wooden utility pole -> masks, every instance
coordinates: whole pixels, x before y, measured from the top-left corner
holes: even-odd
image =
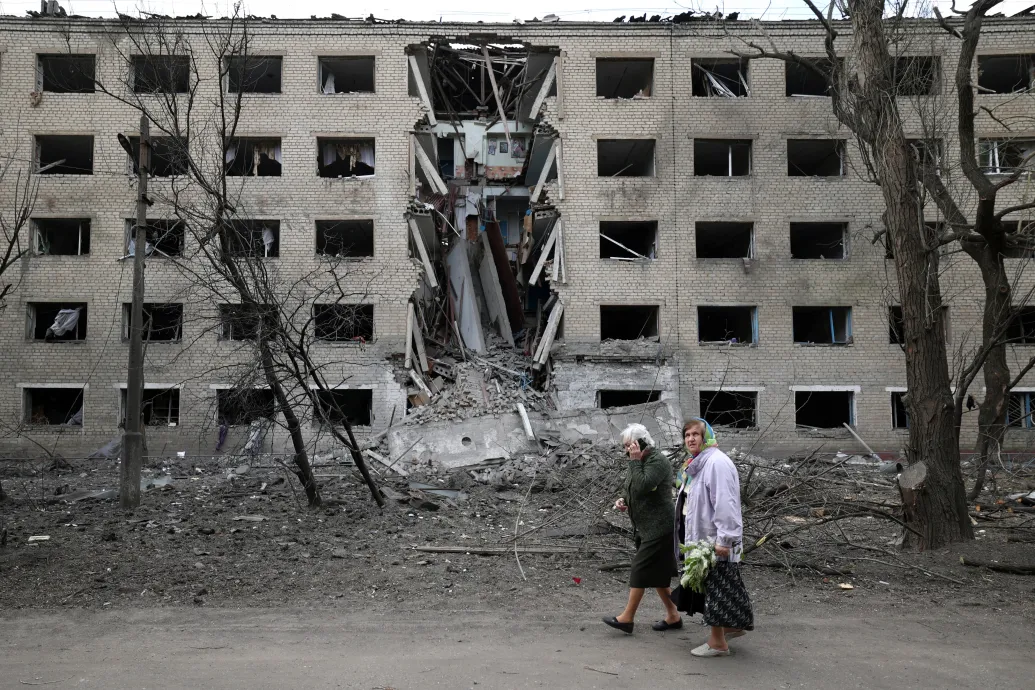
[[[143,382],[143,334],[144,264],[147,244],[146,236],[147,183],[149,173],[150,151],[149,122],[146,115],[141,115],[138,160],[138,192],[134,248],[134,263],[131,310],[126,413],[124,429],[119,493],[120,507],[124,509],[132,509],[139,506],[143,449],[142,418],[141,414]]]

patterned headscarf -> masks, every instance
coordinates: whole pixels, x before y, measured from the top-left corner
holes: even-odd
[[[699,422],[703,424],[704,430],[700,453],[709,448],[717,446],[717,441],[714,431],[708,422],[701,418],[690,418],[684,426],[684,430],[689,423],[694,422]],[[688,475],[688,467],[695,457],[687,452],[687,456],[680,469],[677,475],[677,487],[682,486],[686,480]],[[686,449],[684,444],[684,451]]]

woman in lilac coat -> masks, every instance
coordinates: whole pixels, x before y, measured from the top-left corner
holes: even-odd
[[[692,655],[702,657],[729,656],[727,640],[741,636],[753,628],[753,614],[749,597],[740,575],[739,564],[743,551],[743,537],[739,477],[736,467],[729,457],[719,449],[712,428],[703,419],[693,418],[684,425],[684,442],[689,455],[679,474],[679,490],[676,509],[677,562],[682,563],[682,557],[678,555],[678,543],[707,539],[714,542],[718,561],[709,571],[704,584],[705,591],[702,596],[691,590],[681,590],[679,608],[691,614],[701,612],[710,631],[707,642],[691,651]]]

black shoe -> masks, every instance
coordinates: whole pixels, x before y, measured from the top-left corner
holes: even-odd
[[[618,621],[616,617],[612,616],[612,617],[602,619],[605,624],[628,634],[633,634],[634,623],[625,623]]]
[[[672,629],[682,629],[683,625],[681,617],[676,623],[669,623],[664,620],[659,621],[652,624],[652,629],[656,631],[664,631]]]

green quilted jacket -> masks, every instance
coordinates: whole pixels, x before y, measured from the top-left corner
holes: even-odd
[[[671,534],[675,517],[675,511],[672,493],[673,470],[667,458],[651,446],[642,461],[629,459],[623,499],[628,507],[628,513],[633,525],[634,534],[645,542]]]

